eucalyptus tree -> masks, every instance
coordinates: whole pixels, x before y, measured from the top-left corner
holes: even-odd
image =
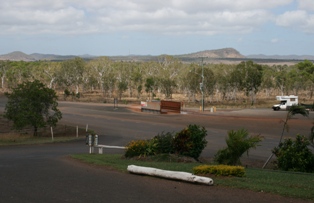
[[[307,80],[307,76],[300,71],[296,68],[294,67],[293,69],[288,72],[288,76],[287,78],[288,84],[287,82],[286,87],[287,85],[289,90],[293,91],[294,96],[295,95],[299,95],[298,94],[300,90],[300,89],[304,88]]]
[[[146,78],[145,84],[145,88],[146,94],[147,92],[149,96],[148,96],[151,101],[154,98],[155,94],[156,87],[157,85],[156,86],[157,83],[155,78],[153,77],[150,77]]]
[[[130,79],[130,74],[129,63],[131,62],[125,62],[121,61],[119,62],[115,62],[115,66],[114,66],[117,83],[117,90],[120,101],[122,96],[122,95],[128,88],[129,83]]]
[[[191,97],[194,102],[196,99],[196,95],[199,91],[200,93],[200,81],[201,83],[200,76],[196,74],[195,73],[197,67],[198,69],[198,65],[193,63],[189,65],[188,69],[185,74],[186,74],[182,82],[187,92],[188,98],[190,102]]]
[[[195,100],[195,94],[199,93],[200,94],[204,94],[204,96],[208,96],[213,94],[215,88],[215,84],[216,80],[214,74],[215,73],[211,70],[210,65],[200,65],[194,63],[190,64],[185,73],[185,77],[183,78],[184,86],[185,88],[188,93],[189,101],[191,97]]]
[[[60,70],[58,73],[58,80],[60,84],[65,86],[68,88],[73,88],[75,89],[75,93],[78,94],[79,92],[79,88],[83,81],[83,76],[85,69],[86,64],[84,60],[81,58],[77,57],[73,59],[72,59],[62,62]]]
[[[241,89],[245,92],[246,96],[250,97],[251,101],[251,105],[253,105],[255,100],[256,93],[259,91],[259,87],[261,86],[263,70],[261,65],[257,64],[256,64],[252,61],[244,61],[246,62],[242,62],[236,66],[236,70],[241,77],[239,79]]]
[[[43,61],[39,61],[37,66],[33,67],[33,69],[32,74],[35,79],[39,80],[43,83],[48,84],[46,85],[50,88],[53,88],[56,82],[58,76],[57,74],[59,71],[61,66],[60,62]]]
[[[119,85],[121,86],[125,85],[126,87],[126,89],[124,91],[128,90],[129,97],[133,98],[133,94],[136,90],[138,96],[140,95],[139,90],[141,91],[142,86],[142,78],[140,66],[140,62],[136,62],[132,61],[130,62],[124,63],[122,69],[123,67],[124,77],[125,81],[121,81],[123,82]],[[117,88],[120,89],[122,88]]]
[[[275,69],[274,77],[275,75],[275,85],[276,89],[278,89],[280,95],[282,95],[286,94],[287,91],[288,93],[288,66],[286,65],[277,65],[272,67]]]
[[[112,98],[114,95],[114,93],[116,85],[117,79],[116,74],[113,67],[111,67],[105,72],[107,73],[103,75],[103,85],[104,95],[110,98]]]
[[[167,98],[171,98],[174,91],[177,86],[177,77],[180,71],[181,66],[182,68],[182,63],[177,59],[176,59],[172,56],[166,55],[162,55],[158,57],[158,60],[159,70],[157,78],[158,78],[158,86],[160,90],[165,96]]]
[[[305,81],[305,86],[307,86],[310,92],[310,97],[312,100],[314,88],[314,65],[311,61],[307,60],[302,61],[304,62],[299,62],[296,66],[303,78],[306,82]]]
[[[276,73],[274,68],[267,65],[265,66],[263,66],[263,72],[262,79],[261,88],[265,90],[266,96],[270,96],[274,90],[276,86],[276,82],[275,73]]]
[[[91,60],[93,61],[88,62],[87,66],[91,68],[91,71],[93,76],[94,77],[90,78],[90,82],[94,80],[98,81],[97,82],[100,86],[100,88],[104,95],[105,95],[105,83],[104,79],[106,78],[105,75],[109,73],[112,68],[113,64],[113,61],[107,57],[100,57],[98,58]],[[95,84],[95,81],[92,83]]]
[[[230,99],[236,101],[237,101],[237,95],[240,90],[242,90],[241,82],[242,78],[241,71],[240,73],[239,69],[234,68],[233,71],[230,72],[229,77],[229,83],[231,90],[230,95]]]
[[[170,99],[172,98],[172,95],[174,90],[177,86],[176,82],[175,81],[175,80],[168,78],[160,78],[159,81],[160,86],[162,94],[163,92],[165,96],[165,98]]]
[[[100,84],[97,79],[97,74],[93,67],[88,64],[90,63],[86,63],[85,69],[82,76],[82,90],[85,91],[92,91],[100,89]]]
[[[202,72],[204,78],[203,81],[203,92],[206,97],[207,97],[214,94],[216,79],[215,75],[211,68],[211,64],[207,65],[206,65],[201,69],[203,69]],[[199,72],[202,70],[198,69]]]
[[[214,68],[214,73],[216,80],[215,84],[216,98],[217,101],[224,100],[228,100],[232,98],[231,96],[233,88],[232,88],[230,80],[231,76],[231,73],[234,69],[234,65],[221,64],[217,64]]]
[[[1,85],[1,89],[4,89],[4,85],[6,77],[6,74],[9,68],[11,67],[9,61],[6,61],[0,60],[0,69]]]
[[[296,67],[301,71],[303,71],[309,74],[313,74],[314,72],[314,66],[313,62],[312,62],[308,60],[304,60],[303,62],[298,62],[300,63],[296,64]]]
[[[141,95],[143,88],[144,72],[144,68],[143,63],[138,63],[134,66],[136,67],[132,67],[131,78],[131,80],[129,86],[131,88],[135,88],[137,92],[137,98],[139,99]]]
[[[6,72],[6,76],[7,80],[8,88],[13,88],[20,84],[29,80],[32,79],[32,63],[34,62],[16,61],[12,61],[8,63],[10,67]]]

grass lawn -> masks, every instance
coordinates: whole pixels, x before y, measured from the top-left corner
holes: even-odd
[[[0,146],[16,145],[33,144],[42,144],[60,142],[66,142],[79,139],[83,139],[82,135],[78,137],[74,136],[70,137],[71,136],[59,137],[54,137],[52,140],[52,137],[35,137],[31,135],[22,135],[24,136],[18,135],[11,135],[13,136],[8,135],[6,136],[0,136]]]
[[[285,172],[270,170],[255,169],[247,168],[245,177],[216,177],[213,175],[209,175],[214,181],[214,185],[220,185],[248,189],[260,192],[266,192],[297,198],[312,200],[314,200],[314,174]],[[192,173],[192,168],[201,164],[199,163],[188,163],[156,161],[157,160],[149,161],[143,161],[123,158],[122,155],[94,154],[78,154],[74,155],[71,155],[71,157],[87,163],[105,166],[123,172],[127,172],[127,165],[134,165],[150,167],[167,170],[188,172]]]

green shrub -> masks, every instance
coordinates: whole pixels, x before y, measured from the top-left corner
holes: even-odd
[[[182,155],[191,157],[197,160],[200,155],[202,151],[206,146],[207,142],[205,138],[207,134],[207,132],[205,128],[197,125],[192,125],[192,124],[187,127],[175,135],[174,142],[173,144],[175,153]]]
[[[168,133],[161,132],[163,133],[159,134],[152,139],[152,141],[154,144],[154,153],[157,154],[170,154],[174,152],[173,145],[174,136],[173,133],[167,132]]]
[[[228,132],[228,138],[226,139],[227,147],[218,151],[215,155],[214,160],[216,163],[228,165],[241,165],[240,158],[246,151],[248,155],[248,153],[249,149],[254,148],[259,145],[258,144],[262,138],[258,135],[249,137],[247,130],[243,129],[239,129],[241,130],[235,131],[232,130]]]
[[[311,144],[305,136],[297,135],[297,136],[294,142],[291,138],[285,140],[282,144],[281,142],[278,147],[276,147],[272,150],[273,154],[277,156],[277,160],[275,162],[276,165],[279,169],[287,171],[311,172],[314,172],[314,156],[310,149],[307,147]]]
[[[132,141],[126,145],[126,149],[127,148],[125,153],[125,157],[130,158],[137,156],[143,156],[148,155],[149,147],[149,141],[147,140],[138,140],[136,141]]]
[[[190,125],[175,135],[169,132],[165,133],[163,132],[159,134],[152,139],[148,140],[142,140],[132,141],[126,145],[127,149],[125,153],[125,157],[129,158],[137,156],[147,156],[163,154],[171,154],[175,153],[180,155],[187,156],[191,157],[197,160],[202,151],[206,147],[207,141],[204,139],[207,133],[204,127],[200,127],[196,125]]]
[[[64,94],[66,97],[70,96],[71,92],[67,89],[64,90]]]
[[[193,173],[196,174],[213,174],[219,176],[231,176],[242,177],[245,175],[245,171],[244,167],[240,166],[236,166],[220,165],[201,165],[193,168]]]

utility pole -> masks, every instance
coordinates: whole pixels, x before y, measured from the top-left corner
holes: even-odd
[[[202,92],[202,110],[204,113],[204,86],[203,88],[204,84],[204,69],[203,60],[203,56],[202,59],[202,76],[201,74],[202,80],[200,86],[201,94]]]
[[[200,108],[204,113],[204,86],[203,88],[204,84],[204,69],[203,60],[203,56],[202,58],[202,63],[201,65],[202,69],[202,73],[201,75],[199,74],[194,70],[194,73],[197,75],[201,76],[200,88],[202,95],[202,106]],[[190,72],[192,72],[191,69]]]

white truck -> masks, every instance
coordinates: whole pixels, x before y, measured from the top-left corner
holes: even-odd
[[[294,105],[298,105],[298,96],[291,95],[289,96],[276,96],[276,98],[279,102],[280,100],[280,104],[277,104],[272,107],[273,110],[276,111],[281,110],[285,110],[290,109],[288,108]]]

